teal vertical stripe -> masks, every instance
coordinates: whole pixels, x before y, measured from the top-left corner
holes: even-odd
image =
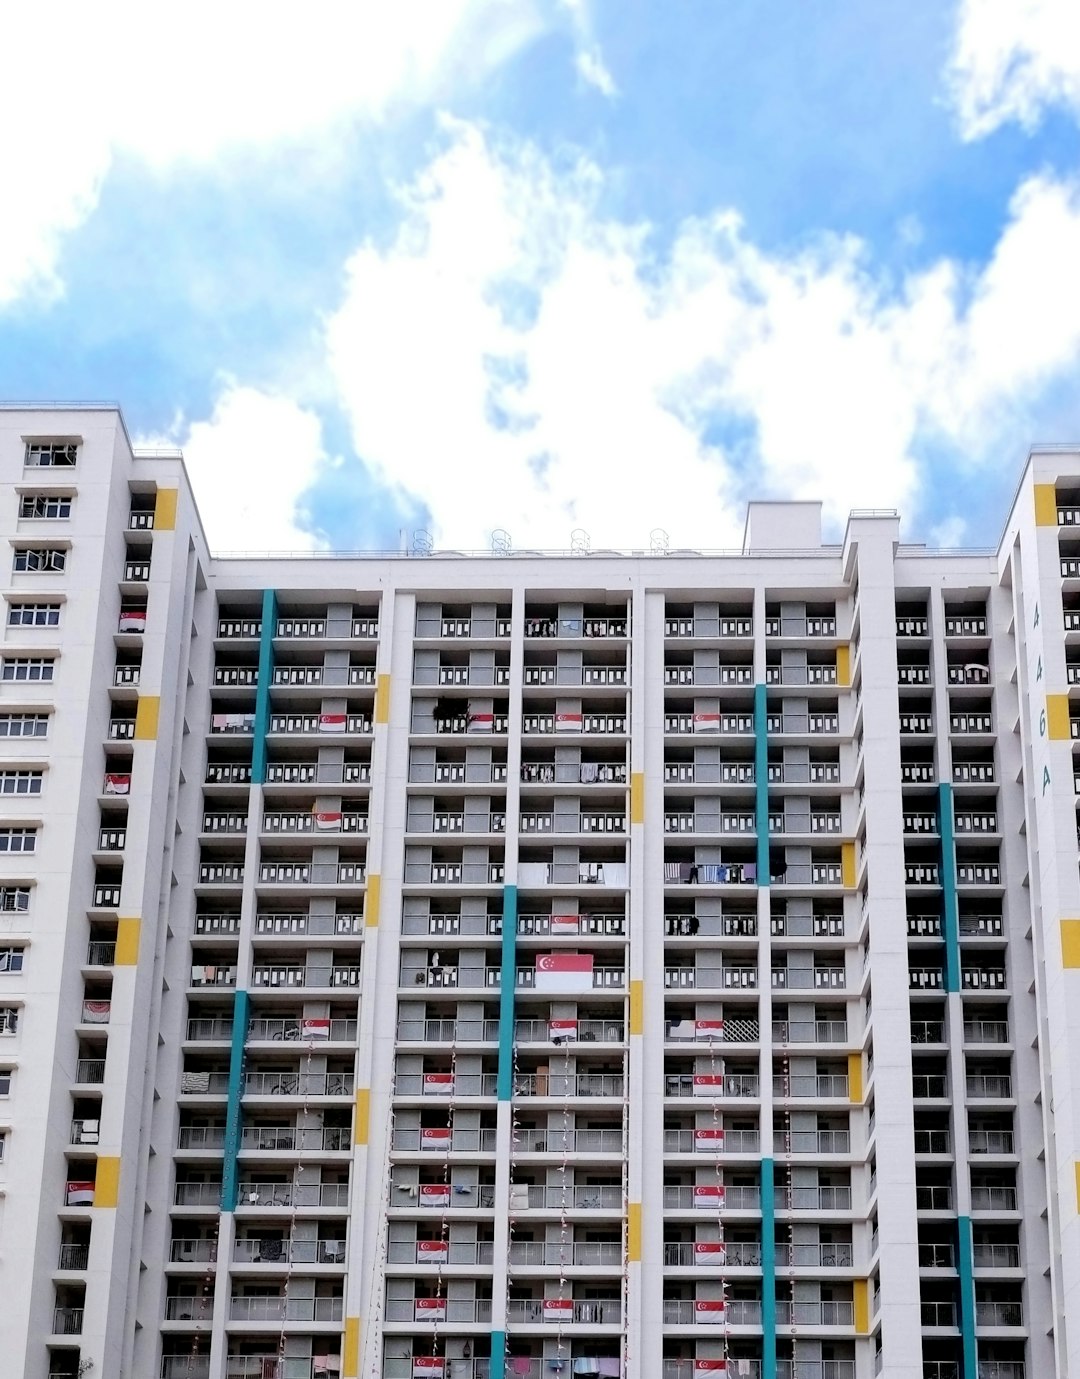
[[[505,1331],[491,1331],[491,1348],[489,1372],[490,1379],[504,1379],[505,1372],[506,1342]]]
[[[262,617],[262,631],[260,641],[252,768],[252,781],[256,784],[264,784],[266,772],[267,746],[266,740],[270,719],[271,685],[273,670],[273,640],[276,629],[277,607],[275,592],[267,589],[263,594]]]
[[[775,1172],[773,1158],[762,1158],[761,1163],[761,1185],[760,1189],[762,1221],[761,1256],[762,1270],[762,1324],[763,1330],[762,1379],[777,1379],[776,1308],[775,1209]]]
[[[963,1379],[978,1379],[978,1357],[977,1352],[975,1287],[973,1273],[973,1231],[970,1217],[960,1216],[958,1220],[958,1267],[960,1291],[960,1304],[963,1359]]]
[[[770,871],[768,785],[767,691],[765,685],[755,685],[754,710],[755,750],[755,774],[756,790],[755,797],[758,886],[769,885]]]
[[[223,1211],[235,1211],[238,1197],[238,1162],[242,1125],[241,1099],[243,1092],[246,1035],[249,1017],[249,994],[245,991],[239,990],[234,993],[232,1038],[228,1086],[226,1130],[225,1134],[221,1207]]]
[[[961,990],[958,902],[956,883],[956,857],[952,787],[949,783],[939,783],[939,830],[941,842],[941,855],[940,862],[943,893],[943,932],[945,943],[945,986],[947,991],[954,992]]]
[[[518,907],[517,886],[505,886],[503,896],[499,1025],[499,1055],[497,1079],[497,1098],[502,1101],[510,1101],[512,1096],[514,1023],[516,970],[516,931]]]

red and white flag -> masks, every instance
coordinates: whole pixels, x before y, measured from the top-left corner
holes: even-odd
[[[146,611],[140,610],[125,610],[120,612],[118,627],[119,632],[127,632],[142,633],[145,629],[147,617]]]
[[[722,1039],[724,1028],[724,1020],[695,1020],[694,1025],[694,1037],[699,1040]]]
[[[323,733],[345,733],[347,724],[346,713],[320,713],[319,718],[319,731]]]
[[[315,1018],[302,1020],[302,1037],[304,1041],[329,1040],[331,1031],[331,1023],[329,1019],[323,1018]]]
[[[414,1298],[414,1320],[420,1322],[444,1322],[446,1318],[446,1298]]]
[[[695,1242],[694,1249],[694,1259],[695,1265],[722,1265],[726,1259],[726,1245],[722,1242]]]
[[[695,1302],[695,1321],[699,1323],[722,1323],[724,1319],[725,1305],[723,1298],[712,1300],[699,1300]]]
[[[103,794],[108,795],[128,795],[130,791],[131,779],[130,774],[107,774],[104,779]]]
[[[722,1152],[724,1147],[724,1129],[696,1129],[694,1137],[695,1151],[705,1151]]]
[[[445,1367],[445,1362],[442,1357],[430,1356],[414,1356],[412,1360],[412,1371],[413,1379],[444,1379]]]
[[[726,1359],[697,1359],[695,1363],[695,1379],[725,1379],[726,1371]]]
[[[693,1189],[693,1204],[695,1208],[711,1209],[715,1210],[723,1207],[725,1200],[725,1189],[723,1184],[717,1185],[696,1185]]]
[[[579,931],[579,916],[575,914],[563,914],[557,915],[553,914],[550,919],[550,932],[552,936],[576,936]]]
[[[492,733],[494,728],[494,714],[487,712],[477,713],[469,712],[467,716],[467,733]]]
[[[94,1197],[94,1183],[85,1181],[68,1181],[66,1185],[66,1205],[92,1205]]]
[[[723,1075],[704,1074],[693,1076],[692,1094],[696,1097],[719,1097],[723,1096],[724,1079]]]
[[[593,987],[593,955],[578,953],[539,954],[536,959],[534,985],[537,992],[558,993],[573,993],[591,991]]]
[[[553,1042],[560,1043],[576,1040],[577,1036],[578,1023],[576,1019],[566,1019],[562,1020],[549,1020],[549,1027],[550,1038]]]
[[[692,727],[694,733],[711,732],[720,732],[721,715],[717,713],[694,713],[692,717]]]
[[[450,1202],[450,1189],[448,1184],[420,1184],[418,1200],[420,1205],[426,1207],[448,1207]]]
[[[447,1262],[449,1254],[449,1243],[444,1240],[417,1240],[416,1245],[416,1263],[434,1263]]]
[[[580,733],[583,729],[583,713],[556,713],[554,717],[554,728],[556,732],[567,732]]]
[[[453,1093],[454,1087],[454,1075],[451,1071],[443,1073],[428,1073],[423,1075],[422,1089],[423,1095],[449,1095]]]
[[[111,1000],[83,1000],[83,1023],[108,1023],[110,1018]]]
[[[335,832],[342,830],[342,811],[313,811],[316,831]]]
[[[573,1322],[574,1304],[572,1299],[546,1298],[543,1300],[542,1317],[544,1321]]]
[[[445,1151],[450,1148],[452,1135],[450,1127],[427,1127],[421,1129],[420,1146],[422,1150]]]

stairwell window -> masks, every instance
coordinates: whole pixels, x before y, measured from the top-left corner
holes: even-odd
[[[17,1032],[19,1016],[19,1008],[14,1006],[0,1006],[0,1036],[12,1036]]]
[[[5,827],[0,829],[0,854],[31,853],[36,851],[38,832],[37,828],[27,827]]]
[[[0,888],[0,912],[8,913],[28,911],[30,906],[30,888],[25,886],[9,886]]]
[[[59,627],[61,607],[59,603],[10,603],[8,609],[7,626],[12,627]]]
[[[10,1069],[0,1069],[0,1099],[5,1099],[10,1096],[12,1077],[12,1073]]]
[[[62,548],[43,547],[15,549],[13,559],[13,573],[59,573],[65,571],[68,552]]]
[[[72,495],[60,494],[23,494],[20,499],[19,514],[20,519],[56,520],[71,518],[73,499]]]
[[[0,770],[0,795],[40,795],[43,781],[43,772],[27,770]]]
[[[0,664],[0,680],[11,682],[34,682],[46,683],[54,681],[55,662],[54,658],[5,657]]]
[[[74,441],[31,441],[26,443],[24,462],[26,467],[40,467],[73,468],[77,464],[78,454],[78,443]]]
[[[23,946],[0,946],[0,975],[18,973],[23,971],[25,950]]]

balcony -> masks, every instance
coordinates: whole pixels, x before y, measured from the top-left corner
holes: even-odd
[[[915,615],[902,615],[895,618],[895,631],[897,637],[925,637],[929,635],[929,625],[927,616]]]
[[[771,970],[771,984],[773,989],[796,990],[843,990],[847,985],[846,970],[840,966],[820,966],[813,968],[796,968],[776,967]]]
[[[523,675],[523,682],[526,687],[553,686],[572,688],[583,686],[623,686],[627,684],[628,674],[625,666],[584,665],[580,667],[558,667],[554,665],[525,665]],[[472,683],[468,667],[447,667],[440,671],[439,683]],[[509,684],[509,667],[496,667],[496,683]],[[444,673],[449,670],[455,673],[455,678],[444,678]],[[456,678],[458,671],[465,677],[461,679]]]
[[[757,1098],[760,1094],[760,1080],[757,1074],[711,1074],[667,1073],[664,1079],[664,1096],[670,1098],[700,1097],[715,1098]]]
[[[394,1093],[398,1098],[424,1096],[442,1099],[446,1098],[495,1097],[498,1076],[495,1072],[483,1073],[453,1074],[449,1072],[430,1072],[426,1073],[399,1073],[395,1078]],[[552,1082],[560,1086],[569,1079],[552,1076]],[[518,1095],[528,1094],[523,1089],[518,1091]],[[519,1078],[520,1083],[527,1080]]]
[[[754,730],[753,715],[746,713],[665,713],[664,732],[669,735],[686,734],[716,734],[753,736]]]
[[[262,832],[274,834],[342,833],[368,834],[368,814],[336,811],[332,812],[265,812],[262,819]],[[247,823],[247,816],[206,816],[211,817],[244,818],[244,829]]]
[[[518,1073],[514,1079],[514,1096],[524,1098],[534,1097],[575,1098],[623,1098],[625,1089],[625,1077],[620,1073],[583,1073],[564,1075],[554,1072],[532,1073]],[[491,1090],[485,1094],[494,1095],[495,1075],[491,1075]]]
[[[698,1300],[691,1298],[678,1299],[664,1298],[662,1320],[664,1325],[711,1325],[723,1327],[733,1325],[761,1326],[761,1303],[759,1299],[729,1299],[726,1303],[720,1299],[708,1299]]]
[[[993,734],[993,716],[988,713],[950,713],[949,720],[949,730],[952,735],[966,735]]]
[[[81,1271],[88,1268],[89,1244],[82,1244],[69,1243],[60,1245],[57,1266],[58,1270],[69,1271]]]
[[[568,1242],[512,1241],[509,1248],[509,1260],[511,1265],[517,1267],[576,1267],[609,1268],[621,1272],[623,1264],[623,1248],[620,1242]]]
[[[689,686],[712,687],[753,684],[753,664],[732,664],[722,663],[717,666],[704,667],[682,664],[669,664],[664,666],[664,685],[669,686],[685,685]]]
[[[574,1299],[534,1298],[534,1299],[508,1299],[506,1314],[507,1323],[514,1325],[548,1324],[555,1326],[563,1325],[622,1326],[622,1304],[619,1298],[579,1301]]]
[[[837,672],[835,664],[809,664],[805,666],[794,666],[766,665],[766,685],[797,686],[798,687],[820,685],[835,686],[837,682]]]
[[[261,637],[262,627],[261,619],[223,618],[218,620],[216,635],[219,640],[256,640]]]
[[[263,1237],[240,1237],[234,1241],[233,1260],[238,1263],[286,1265],[318,1264],[323,1265],[343,1265],[346,1257],[345,1239],[322,1239],[268,1240]],[[174,1242],[174,1251],[177,1243],[205,1246],[216,1246],[216,1242],[207,1241],[189,1242]],[[212,1254],[204,1250],[199,1251],[202,1258],[216,1258],[216,1247]]]
[[[290,1125],[272,1126],[244,1126],[241,1132],[240,1149],[261,1152],[310,1152],[321,1153],[350,1152],[352,1148],[352,1135],[349,1127],[298,1127]]]
[[[672,639],[695,638],[748,638],[753,636],[753,619],[749,617],[741,618],[723,617],[719,619],[697,619],[693,617],[670,617],[665,620],[665,638]]]
[[[442,1295],[438,1297],[392,1298],[386,1300],[384,1316],[387,1323],[394,1324],[410,1323],[436,1325],[445,1323],[454,1324],[491,1323],[491,1300],[483,1298],[459,1298]]]
[[[1020,1327],[1024,1325],[1022,1304],[1018,1301],[989,1301],[977,1300],[975,1310],[977,1327]]]
[[[362,686],[367,687],[375,685],[375,665],[351,665],[347,667],[331,668],[320,665],[282,665],[273,670],[272,683],[275,687],[308,687],[325,685],[329,687]]]
[[[372,718],[366,714],[353,713],[349,714],[271,714],[269,722],[269,732],[273,734],[294,735],[319,734],[323,735],[368,734],[372,733]]]
[[[279,1071],[250,1071],[245,1075],[243,1091],[245,1096],[262,1097],[340,1097],[353,1095],[355,1078],[352,1073],[285,1072]],[[227,1085],[228,1075],[211,1074],[212,1078],[224,1077]]]
[[[497,1146],[496,1130],[492,1127],[468,1130],[456,1130],[451,1133],[448,1129],[439,1127],[412,1129],[395,1127],[392,1140],[392,1150],[405,1153],[430,1152],[453,1153],[495,1153]],[[523,1146],[527,1152],[540,1152],[527,1146]],[[528,1132],[519,1132],[522,1136]],[[350,1147],[347,1143],[344,1148]]]
[[[52,1335],[78,1335],[82,1333],[84,1312],[83,1307],[56,1307],[53,1312]]]
[[[349,1183],[330,1183],[290,1184],[247,1181],[240,1184],[239,1208],[309,1208],[344,1209],[349,1207]],[[220,1195],[220,1183],[216,1191]],[[210,1185],[189,1185],[206,1187]]]
[[[258,668],[253,666],[217,666],[214,671],[213,680],[214,687],[235,688],[255,688],[258,683]]]
[[[722,1151],[726,1154],[759,1154],[760,1137],[757,1129],[726,1129],[719,1132],[719,1136],[714,1135],[710,1130],[684,1129],[664,1129],[663,1147],[665,1154],[706,1152],[711,1153]]]
[[[938,1300],[934,1301],[922,1301],[920,1308],[920,1325],[925,1328],[955,1328],[957,1324],[957,1312],[955,1303],[950,1300]]]
[[[621,1214],[623,1210],[623,1189],[621,1184],[600,1184],[596,1185],[575,1185],[564,1188],[556,1186],[528,1185],[526,1190],[518,1189],[511,1201],[511,1210],[516,1211],[524,1208],[554,1210],[595,1210]]]
[[[626,714],[580,713],[565,713],[561,714],[524,714],[522,720],[522,735],[574,734],[591,735],[625,735],[627,728]],[[505,722],[501,731],[505,731]]]
[[[251,783],[251,765],[242,763],[220,763],[208,762],[204,779],[206,785],[228,785],[233,784],[246,785]]]
[[[140,684],[141,670],[140,665],[118,664],[114,669],[113,685],[117,687],[136,687]]]
[[[76,1083],[86,1085],[99,1085],[104,1082],[105,1064],[105,1058],[79,1058],[77,1062],[75,1079]]]
[[[692,812],[669,812],[664,815],[664,831],[669,834],[687,833],[726,834],[740,834],[753,836],[755,832],[755,814],[751,811],[741,811],[721,810],[714,814],[696,814]]]
[[[721,1248],[714,1252],[708,1242],[699,1242],[707,1247],[702,1252],[698,1242],[664,1242],[664,1267],[669,1268],[699,1266],[703,1259],[707,1259],[710,1264],[722,1262],[725,1267],[738,1267],[761,1268],[761,1245],[759,1240],[721,1243]]]
[[[987,636],[987,621],[985,616],[979,615],[968,615],[964,616],[947,616],[945,622],[945,638],[963,637],[972,638],[982,638]]]
[[[969,1098],[996,1099],[1009,1099],[1013,1096],[1011,1075],[973,1075],[969,1074],[966,1079],[966,1093]]]
[[[973,1211],[1006,1212],[1015,1212],[1017,1208],[1017,1193],[1014,1187],[978,1186],[973,1184],[971,1190],[971,1205]]]
[[[86,966],[103,966],[110,967],[114,964],[116,943],[112,940],[91,940],[87,946]]]
[[[820,713],[802,714],[791,711],[767,715],[767,730],[770,734],[809,735],[838,734],[839,730],[839,714],[830,712]]]
[[[758,985],[757,968],[746,965],[729,965],[710,967],[674,966],[664,968],[665,987],[670,990],[679,989],[701,989],[756,990]]]
[[[110,718],[108,730],[108,738],[113,741],[130,741],[134,739],[135,731],[135,718],[119,718]]]
[[[230,1298],[229,1317],[230,1321],[276,1324],[291,1322],[326,1323],[339,1322],[343,1319],[344,1297],[322,1297],[308,1298],[282,1295],[266,1297],[252,1296]]]
[[[620,618],[588,616],[584,618],[557,618],[549,616],[525,616],[524,636],[529,639],[627,638],[628,623],[625,617]]]

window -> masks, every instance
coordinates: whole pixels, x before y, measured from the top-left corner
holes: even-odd
[[[24,959],[24,948],[20,946],[0,946],[0,974],[22,972]]]
[[[42,788],[43,773],[39,771],[27,770],[0,770],[0,795],[40,795]]]
[[[5,1098],[9,1097],[11,1088],[12,1074],[11,1070],[7,1069],[0,1069],[0,1098]]]
[[[65,519],[71,516],[73,495],[23,494],[20,499],[19,517],[31,519]]]
[[[0,738],[34,737],[43,738],[48,735],[49,715],[28,713],[0,713]]]
[[[19,1008],[12,1006],[0,1006],[0,1036],[7,1035],[13,1035],[17,1032],[19,1013]]]
[[[18,573],[47,572],[62,572],[66,568],[67,552],[64,548],[23,548],[15,550],[13,560],[13,572]]]
[[[54,627],[60,624],[60,605],[56,603],[9,603],[7,623],[9,627]]]
[[[6,1152],[7,1134],[4,1132],[0,1132],[0,1162],[3,1162]]]
[[[77,442],[61,441],[42,441],[40,442],[27,442],[24,463],[27,467],[73,467],[77,464],[78,446]]]
[[[55,662],[53,658],[4,658],[0,666],[0,680],[20,682],[52,682],[54,677]]]
[[[24,912],[29,910],[30,898],[30,888],[19,886],[0,887],[0,912]]]
[[[30,827],[6,827],[0,829],[0,854],[7,853],[32,853],[36,851],[37,829]]]

